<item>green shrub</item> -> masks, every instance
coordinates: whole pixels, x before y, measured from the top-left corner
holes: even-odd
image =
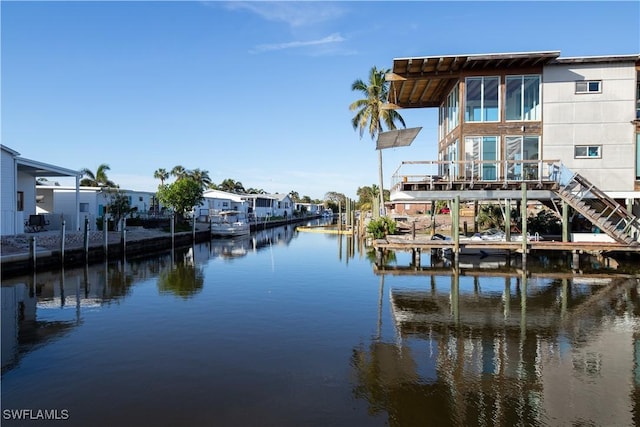
[[[386,216],[371,220],[367,226],[367,231],[372,234],[375,239],[380,239],[384,238],[387,234],[394,234],[396,230],[396,222]]]

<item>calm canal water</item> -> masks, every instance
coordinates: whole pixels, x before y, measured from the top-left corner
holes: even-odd
[[[349,238],[326,234],[298,233],[291,227],[263,231],[241,240],[213,241],[157,257],[2,280],[2,426],[14,426],[506,426],[631,426],[640,423],[640,279],[632,272],[639,266],[592,259],[572,274],[557,258],[529,259],[526,272],[518,268],[519,261],[495,257],[462,259],[458,270],[423,253],[421,268],[411,267],[411,254],[398,252],[387,257],[385,270],[374,268],[372,255]]]

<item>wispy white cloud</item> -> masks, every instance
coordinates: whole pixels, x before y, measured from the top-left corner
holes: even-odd
[[[345,12],[344,8],[338,3],[334,2],[264,2],[254,1],[252,2],[230,2],[226,3],[226,7],[230,10],[244,10],[255,14],[267,20],[277,22],[283,22],[292,27],[301,27],[328,21],[341,17]]]
[[[267,44],[262,44],[255,47],[250,53],[258,53],[277,50],[301,48],[312,46],[319,46],[344,42],[345,40],[338,32],[325,37],[317,40],[299,41],[293,41],[281,43]]]

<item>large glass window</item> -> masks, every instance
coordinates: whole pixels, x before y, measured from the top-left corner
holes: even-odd
[[[640,134],[637,134],[636,137],[636,163],[635,161],[636,167],[636,179],[640,181]]]
[[[467,177],[471,177],[482,180],[496,180],[497,178],[499,156],[498,155],[498,136],[475,136],[465,138],[465,159],[467,162],[465,166],[465,172]]]
[[[540,136],[507,136],[505,139],[505,157],[507,161],[507,179],[514,180],[533,180],[538,179],[538,161],[540,158]]]
[[[447,132],[449,132],[458,126],[459,108],[459,95],[458,97],[459,91],[458,86],[456,86],[450,93],[447,98]]]
[[[532,76],[508,76],[506,79],[506,120],[531,121],[540,120],[541,116],[540,111],[541,106],[540,93],[540,76],[534,75]]]
[[[477,122],[498,121],[499,117],[499,77],[471,77],[466,79],[465,116],[465,121],[470,122]]]

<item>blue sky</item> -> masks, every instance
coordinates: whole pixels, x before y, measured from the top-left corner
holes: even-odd
[[[155,191],[159,182],[152,177],[155,169],[181,167],[206,170],[216,184],[229,177],[249,187],[284,193],[292,191],[320,199],[330,190],[355,198],[357,187],[377,183],[378,158],[373,141],[366,135],[361,139],[351,126],[348,105],[359,96],[349,88],[356,78],[365,79],[371,66],[390,68],[394,58],[475,53],[539,51],[560,51],[562,57],[640,53],[640,2],[360,2],[123,2],[1,2],[1,142],[28,158],[72,169],[96,169],[101,162],[110,165],[109,178],[125,189]],[[433,109],[399,110],[409,127],[424,127],[412,146],[383,151],[385,188],[402,160],[432,160],[437,158],[437,112]]]

